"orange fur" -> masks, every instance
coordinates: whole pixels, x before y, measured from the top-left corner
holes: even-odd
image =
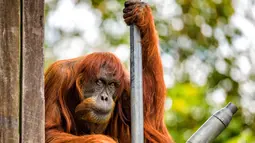
[[[130,91],[129,74],[124,68],[119,59],[110,53],[94,53],[89,55],[75,59],[58,61],[49,68],[45,74],[46,125],[46,142],[63,143],[61,142],[84,143],[110,143],[114,142],[125,143],[130,143],[131,138],[130,129]],[[143,89],[144,111],[144,123],[145,143],[169,143],[173,142],[164,123],[164,106],[166,90],[163,78],[163,71],[158,45],[158,38],[150,8],[147,5],[144,9],[142,14],[139,14],[139,20],[136,24],[141,32],[143,55]],[[79,127],[75,125],[74,118],[71,114],[66,104],[66,100],[67,96],[78,97],[82,95],[81,84],[80,80],[87,81],[96,78],[96,75],[102,64],[106,64],[110,66],[111,70],[116,72],[117,76],[121,82],[117,92],[117,97],[113,114],[106,129],[103,134],[92,134],[90,135],[79,133]],[[76,90],[71,89],[75,84]]]

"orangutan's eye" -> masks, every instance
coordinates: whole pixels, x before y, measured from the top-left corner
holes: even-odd
[[[109,84],[110,89],[111,88],[115,88],[116,86],[117,85],[113,82]]]

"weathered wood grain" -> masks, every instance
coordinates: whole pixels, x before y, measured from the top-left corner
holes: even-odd
[[[19,0],[0,0],[0,143],[19,143]]]
[[[25,143],[45,143],[44,122],[44,95],[43,60],[44,62],[43,55],[43,50],[44,28],[44,0],[23,0],[23,5],[22,22],[23,26],[22,47],[22,114],[21,112],[22,118],[22,134],[21,141]]]

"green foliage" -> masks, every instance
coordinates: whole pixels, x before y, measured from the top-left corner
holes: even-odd
[[[205,98],[205,95],[208,88],[206,87],[198,87],[189,83],[184,83],[182,84],[178,84],[173,87],[174,88],[168,89],[167,96],[172,99],[172,107],[170,110],[166,110],[165,116],[165,120],[170,133],[177,143],[184,143],[210,116],[214,113],[213,107],[208,104]],[[242,120],[240,108],[239,111],[236,113],[227,129],[225,129],[222,133],[215,141],[215,143],[235,143],[244,142],[251,143],[255,141],[254,134],[251,129],[253,127],[245,125]],[[219,110],[219,108],[215,110]]]
[[[161,13],[164,5],[171,0],[164,0],[158,3],[154,0],[150,0],[150,4],[153,10],[156,26],[160,39],[160,45],[162,50],[162,54],[170,54],[174,61],[173,68],[165,70],[165,74],[172,74],[175,78],[174,83],[167,91],[167,106],[165,114],[165,121],[169,131],[177,143],[184,143],[212,114],[224,106],[229,102],[235,103],[239,108],[238,112],[234,116],[232,121],[228,127],[215,141],[215,143],[255,143],[255,120],[254,114],[245,107],[244,96],[240,90],[240,86],[247,81],[255,81],[255,75],[251,74],[242,79],[237,79],[233,74],[233,69],[238,69],[240,68],[236,62],[240,55],[245,55],[250,61],[249,51],[245,51],[239,52],[234,50],[225,52],[228,54],[233,52],[233,56],[225,56],[219,52],[220,41],[218,35],[214,35],[218,29],[224,33],[222,38],[232,49],[233,39],[238,37],[244,34],[238,29],[234,28],[230,21],[231,16],[235,13],[231,0],[179,0],[173,1],[169,6],[176,5],[175,10],[168,8],[167,11],[173,11],[172,16],[168,15],[164,17]],[[101,22],[99,26],[101,37],[104,37],[107,47],[116,47],[122,44],[129,45],[129,34],[127,29],[125,33],[117,36],[103,28],[108,19],[116,23],[121,22],[124,24],[122,17],[122,11],[125,0],[111,0],[107,1],[99,0],[76,0],[74,4],[85,3],[95,10],[99,11],[101,15]],[[62,36],[56,43],[61,42],[62,39],[67,38],[78,37],[82,35],[80,31],[73,31],[66,33],[61,29],[55,29]],[[49,0],[45,7],[45,15],[48,16],[50,12],[54,11],[58,4],[56,0]],[[227,66],[222,72],[223,66],[217,68],[216,61],[221,61]],[[51,56],[51,58],[46,58],[46,66],[57,58]],[[210,94],[218,90],[221,94],[216,94],[216,102]],[[50,45],[46,40],[45,45],[47,51],[51,49]],[[202,81],[202,76],[206,76],[205,83],[201,82],[199,85],[197,82]],[[196,75],[202,75],[199,80],[194,80]],[[109,8],[109,4],[115,4],[115,8]],[[186,64],[189,63],[189,68],[185,69]],[[225,97],[224,100],[220,100],[221,96]],[[189,69],[197,65],[194,69]],[[102,46],[101,51],[105,50]]]
[[[221,74],[214,69],[208,78],[208,81],[205,86],[198,87],[188,82],[177,84],[168,90],[168,98],[171,98],[172,102],[172,108],[165,113],[165,120],[171,134],[177,143],[181,143],[186,141],[214,112],[230,102],[237,104],[240,108],[240,97],[238,91],[239,83],[233,80],[230,75],[230,70],[229,68],[226,74]],[[182,35],[187,35],[194,43],[193,50],[179,49],[180,57],[180,61],[184,61],[191,55],[199,51],[205,52],[217,47],[218,43],[214,36],[205,37],[201,32],[201,20],[206,23],[212,28],[223,27],[229,23],[229,19],[235,10],[232,7],[232,1],[228,0],[223,0],[218,4],[214,2],[217,0],[208,0],[204,1],[196,0],[191,1],[187,0],[178,0],[184,14],[177,16],[184,21],[183,29],[179,31],[174,30],[170,25],[168,35],[160,36],[162,41],[161,44],[167,53],[174,50],[170,48],[175,48],[176,44],[173,42],[167,42],[177,38]],[[253,123],[249,124],[245,123],[245,119],[242,115],[243,110],[239,108],[239,110],[228,127],[215,141],[215,143],[246,143],[255,142],[254,126],[254,115],[252,116]],[[206,94],[211,90],[221,86],[221,82],[228,79],[233,87],[227,91],[227,97],[225,102],[221,106],[215,107],[208,100]],[[234,58],[230,59],[226,58],[225,60],[229,65],[233,64]],[[230,44],[232,41],[232,36],[227,34],[225,36]],[[239,31],[235,29],[231,29],[234,31],[234,35],[240,35]],[[213,64],[207,59],[203,59],[206,63]],[[157,24],[166,22],[160,19]]]
[[[207,88],[205,87],[198,87],[189,83],[185,83],[181,84],[178,84],[173,87],[174,88],[168,89],[167,96],[172,99],[172,107],[171,109],[166,111],[165,118],[166,123],[169,130],[176,142],[185,142],[200,125],[205,121],[206,117],[210,116],[209,112],[210,108],[205,100],[204,95],[205,92]]]

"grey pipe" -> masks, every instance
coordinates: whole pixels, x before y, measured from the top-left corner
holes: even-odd
[[[131,139],[132,143],[143,143],[144,141],[144,132],[143,127],[144,129],[143,120],[143,98],[142,71],[142,49],[141,42],[140,33],[136,26],[135,25],[131,25],[130,30],[130,47],[131,45],[130,52],[130,62],[131,82]]]
[[[213,141],[223,130],[227,127],[231,120],[233,115],[237,112],[238,109],[237,108],[234,104],[230,103],[227,106],[218,111],[209,118],[194,134],[190,137],[186,143],[209,143]]]

